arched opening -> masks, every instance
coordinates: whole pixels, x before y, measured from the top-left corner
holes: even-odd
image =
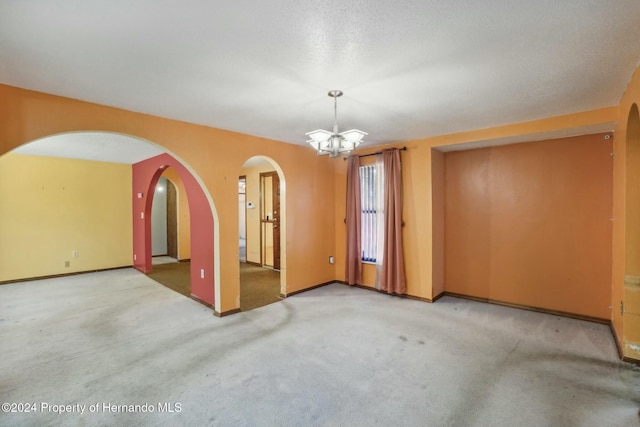
[[[286,237],[286,207],[285,180],[283,172],[276,162],[266,156],[254,156],[245,162],[238,176],[239,210],[239,240],[240,284],[240,310],[246,311],[279,301],[286,293]]]
[[[161,175],[171,166],[179,175],[185,187],[186,196],[188,200],[191,223],[191,256],[190,269],[191,297],[212,307],[218,300],[216,296],[219,271],[215,264],[214,253],[214,239],[217,234],[214,229],[214,213],[211,208],[210,201],[205,192],[204,187],[184,165],[168,153],[164,153],[137,163],[133,165],[133,225],[134,267],[147,274],[152,270],[151,224],[153,197],[154,192]]]
[[[628,117],[626,139],[626,165],[625,228],[625,273],[627,282],[636,282],[640,283],[640,117],[637,105],[633,104]]]
[[[190,229],[190,215],[185,187],[180,176],[174,168],[169,167],[163,171],[154,190],[151,213],[152,271],[147,275],[163,285],[185,296],[191,296]]]
[[[98,131],[81,131],[52,135],[24,144],[3,156],[2,174],[7,174],[0,182],[15,182],[16,176],[36,171],[40,174],[36,178],[25,177],[22,188],[16,186],[12,191],[18,205],[2,212],[3,236],[0,253],[16,253],[15,268],[2,270],[0,281],[7,281],[99,270],[132,265],[140,271],[151,271],[151,214],[153,190],[164,170],[171,166],[184,182],[191,216],[197,218],[200,229],[191,236],[191,271],[192,297],[212,306],[219,302],[219,273],[217,215],[212,201],[200,179],[187,164],[161,146],[134,136]],[[16,230],[13,234],[5,233],[4,228]],[[7,265],[14,264],[12,259],[4,258]],[[2,187],[3,194],[9,194],[9,189]],[[32,186],[35,182],[39,187],[39,192]]]

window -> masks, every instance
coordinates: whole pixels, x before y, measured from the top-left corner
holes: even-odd
[[[380,252],[382,248],[383,230],[383,198],[382,193],[384,176],[382,166],[378,161],[378,163],[359,167],[361,198],[361,233],[362,261],[370,263],[380,262],[382,257]]]

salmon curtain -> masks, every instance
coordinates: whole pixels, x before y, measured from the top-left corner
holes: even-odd
[[[393,294],[406,294],[406,282],[404,264],[402,225],[402,184],[400,154],[399,149],[387,149],[382,151],[384,172],[384,229],[383,258],[380,282],[380,290]]]
[[[359,156],[351,156],[348,161],[347,178],[346,217],[346,236],[347,236],[345,281],[350,285],[361,284],[362,271],[361,232],[361,198],[359,168],[360,164]]]

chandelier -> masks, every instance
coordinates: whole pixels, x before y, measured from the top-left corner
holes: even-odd
[[[310,138],[307,142],[317,150],[318,155],[329,155],[329,157],[336,157],[342,153],[348,153],[356,148],[367,133],[356,129],[349,130],[339,133],[337,121],[337,98],[343,95],[343,92],[339,90],[330,90],[327,95],[334,98],[334,119],[333,132],[320,129],[305,133]]]

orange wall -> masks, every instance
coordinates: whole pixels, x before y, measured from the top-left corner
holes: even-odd
[[[244,162],[251,157],[263,154],[278,163],[286,179],[286,248],[283,272],[288,293],[335,279],[335,268],[326,261],[335,249],[333,212],[334,200],[334,159],[319,156],[310,148],[128,111],[46,94],[0,85],[0,155],[24,143],[57,133],[73,131],[99,131],[116,132],[143,138],[161,145],[189,165],[203,182],[215,205],[219,220],[221,297],[216,302],[216,310],[223,312],[238,308],[239,290],[237,178]]]
[[[594,135],[445,153],[445,291],[505,302],[600,318],[609,319],[611,252],[612,161],[611,157],[612,141],[605,139],[605,134]]]

